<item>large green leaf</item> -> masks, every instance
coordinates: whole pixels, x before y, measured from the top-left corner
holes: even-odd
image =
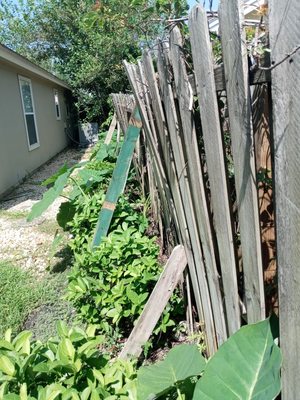
[[[204,369],[206,364],[205,360],[201,355],[196,345],[183,344],[172,349],[164,360],[154,365],[140,368],[138,372],[138,399],[145,400],[154,398],[162,394],[172,388],[175,384],[193,376],[200,375]]]
[[[269,319],[258,323],[243,327],[226,342],[220,348],[207,364],[203,376],[197,384],[194,393],[193,400],[218,400],[222,399],[231,400],[271,400],[275,398],[280,391],[280,377],[281,355],[280,349],[274,342]]]
[[[66,185],[68,179],[71,172],[71,170],[68,170],[68,171],[59,176],[56,181],[53,187],[51,188],[43,194],[43,198],[38,202],[34,204],[29,215],[28,214],[27,221],[29,222],[33,220],[35,218],[39,217],[61,194],[63,190]]]

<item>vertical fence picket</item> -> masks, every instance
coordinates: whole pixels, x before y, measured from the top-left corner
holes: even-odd
[[[189,18],[189,23],[193,62],[196,85],[200,109],[202,129],[205,149],[205,154],[208,172],[214,220],[214,224],[216,232],[219,252],[225,301],[228,329],[230,335],[240,328],[240,317],[238,293],[236,260],[233,242],[233,234],[228,192],[224,150],[219,118],[219,114],[213,68],[212,53],[208,28],[206,11],[200,6],[195,6],[192,11]]]
[[[280,345],[283,355],[282,382],[282,400],[293,400],[299,398],[300,387],[299,370],[300,349],[299,345],[300,329],[300,299],[299,295],[300,273],[300,183],[299,175],[300,163],[300,138],[299,134],[300,118],[300,98],[299,94],[300,80],[300,53],[296,52],[290,59],[283,62],[272,70],[272,85],[274,148],[276,223],[279,294],[280,328]],[[299,21],[300,17],[300,4],[298,0],[291,0],[287,2],[276,0],[270,0],[270,28],[271,58],[273,65],[284,59],[286,55],[292,52],[300,43]]]
[[[243,259],[243,266],[245,294],[248,322],[252,323],[265,318],[265,308],[261,246],[256,180],[251,117],[251,108],[248,83],[245,67],[247,60],[247,54],[242,49],[240,0],[221,0],[219,12],[223,58],[226,81],[226,86],[233,157],[240,226],[240,231]]]

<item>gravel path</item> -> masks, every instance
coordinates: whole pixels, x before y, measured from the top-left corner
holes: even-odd
[[[52,268],[57,264],[62,262],[63,253],[54,255],[51,246],[56,231],[60,229],[56,221],[56,215],[63,198],[58,198],[41,217],[36,219],[29,223],[25,220],[33,204],[40,200],[47,188],[39,184],[52,175],[66,163],[71,166],[88,157],[90,149],[79,150],[75,149],[67,149],[40,168],[0,202],[0,260],[11,261],[11,263],[22,268],[30,269],[37,273],[42,274],[48,266]]]

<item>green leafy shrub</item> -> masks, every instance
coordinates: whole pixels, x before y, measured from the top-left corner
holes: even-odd
[[[68,299],[72,301],[82,319],[91,323],[97,323],[106,333],[112,327],[131,328],[135,319],[140,315],[150,293],[154,286],[161,271],[161,266],[157,263],[158,247],[155,243],[155,239],[150,239],[125,223],[121,227],[114,230],[100,245],[94,252],[88,250],[80,254],[75,252],[75,266],[69,278]]]
[[[0,340],[0,399],[30,399],[49,400],[60,399],[65,400],[72,399],[77,400],[112,399],[136,399],[135,384],[135,364],[120,360],[110,361],[109,356],[104,354],[100,349],[105,339],[103,336],[95,336],[95,327],[91,326],[85,330],[75,327],[69,330],[63,323],[58,323],[58,330],[59,338],[50,340],[45,343],[30,340],[31,331],[23,331],[12,340],[10,331],[6,331],[5,338]]]

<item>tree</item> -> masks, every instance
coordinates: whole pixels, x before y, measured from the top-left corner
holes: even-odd
[[[122,60],[134,61],[140,54],[142,47],[150,44],[163,30],[165,20],[183,15],[189,9],[185,0],[170,1],[166,0],[61,0],[21,0],[17,3],[11,0],[2,0],[0,7],[0,42],[32,60],[68,82],[72,88],[78,100],[77,105],[81,119],[99,119],[103,121],[107,116],[109,109],[108,99],[111,92],[125,91],[129,86],[123,69]]]

